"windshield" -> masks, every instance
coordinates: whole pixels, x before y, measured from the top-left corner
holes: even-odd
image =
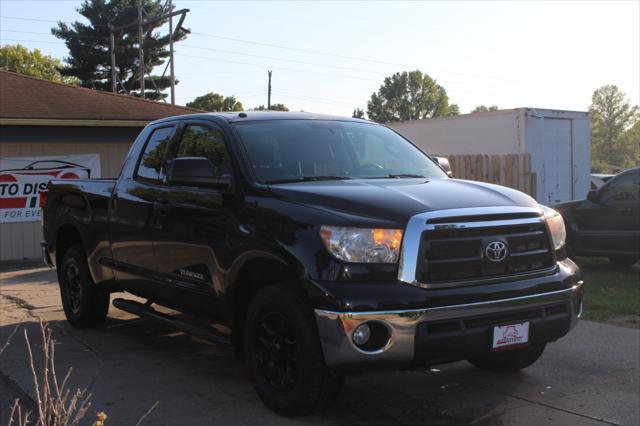
[[[256,175],[261,182],[272,183],[305,180],[397,178],[410,177],[443,178],[447,175],[429,158],[420,150],[391,130],[385,127],[366,123],[334,121],[306,120],[275,120],[239,123],[235,125]]]

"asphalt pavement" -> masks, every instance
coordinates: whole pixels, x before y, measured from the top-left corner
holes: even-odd
[[[140,319],[111,307],[105,327],[91,330],[76,330],[65,323],[54,272],[37,264],[14,266],[0,265],[0,348],[17,326],[17,331],[0,357],[0,424],[6,424],[9,408],[14,398],[20,398],[27,407],[33,404],[34,392],[23,335],[25,329],[38,352],[39,335],[38,320],[42,319],[52,328],[56,342],[57,370],[61,376],[72,366],[70,386],[89,389],[92,405],[88,419],[94,420],[94,412],[103,411],[108,414],[107,426],[133,424],[158,400],[158,404],[143,424],[164,425],[194,425],[367,424],[384,424],[571,425],[639,425],[640,421],[640,330],[582,321],[568,336],[550,345],[537,363],[520,373],[507,375],[484,372],[465,362],[452,363],[418,371],[375,371],[349,377],[336,403],[326,413],[294,420],[280,417],[267,409],[254,392],[244,366],[236,361],[231,350],[210,344],[166,326]]]

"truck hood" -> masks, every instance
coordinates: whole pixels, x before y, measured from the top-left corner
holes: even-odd
[[[423,179],[369,179],[303,182],[272,185],[271,190],[284,201],[293,202],[337,214],[348,220],[361,219],[366,221],[404,224],[413,215],[425,212],[460,208],[514,206],[538,208],[538,203],[531,197],[523,193],[506,187],[473,181],[444,178],[431,180]]]

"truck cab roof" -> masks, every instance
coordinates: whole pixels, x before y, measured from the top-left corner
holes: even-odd
[[[290,120],[313,120],[336,121],[367,122],[365,123],[377,124],[366,120],[347,117],[321,114],[306,112],[259,111],[241,111],[239,112],[214,112],[195,114],[190,114],[167,118],[154,121],[154,123],[160,123],[166,121],[172,121],[178,118],[182,120],[187,119],[206,119],[211,118],[222,119],[230,123],[240,122],[255,121]]]

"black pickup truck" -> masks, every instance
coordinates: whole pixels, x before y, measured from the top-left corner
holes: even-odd
[[[121,298],[113,300],[114,306],[141,316],[165,322],[215,342],[232,345],[238,357],[246,362],[258,394],[270,408],[286,416],[304,415],[327,407],[339,392],[345,373],[381,365],[409,368],[467,359],[478,367],[498,372],[512,372],[529,366],[541,356],[546,344],[564,336],[576,323],[582,311],[582,284],[578,267],[566,256],[564,223],[560,215],[518,191],[494,185],[450,178],[437,162],[388,127],[360,120],[300,113],[244,112],[188,115],[155,121],[143,130],[130,150],[118,179],[51,180],[43,215],[45,261],[57,268],[64,311],[69,322],[76,327],[98,327],[106,318],[112,292],[128,292],[147,300],[146,304]]]

